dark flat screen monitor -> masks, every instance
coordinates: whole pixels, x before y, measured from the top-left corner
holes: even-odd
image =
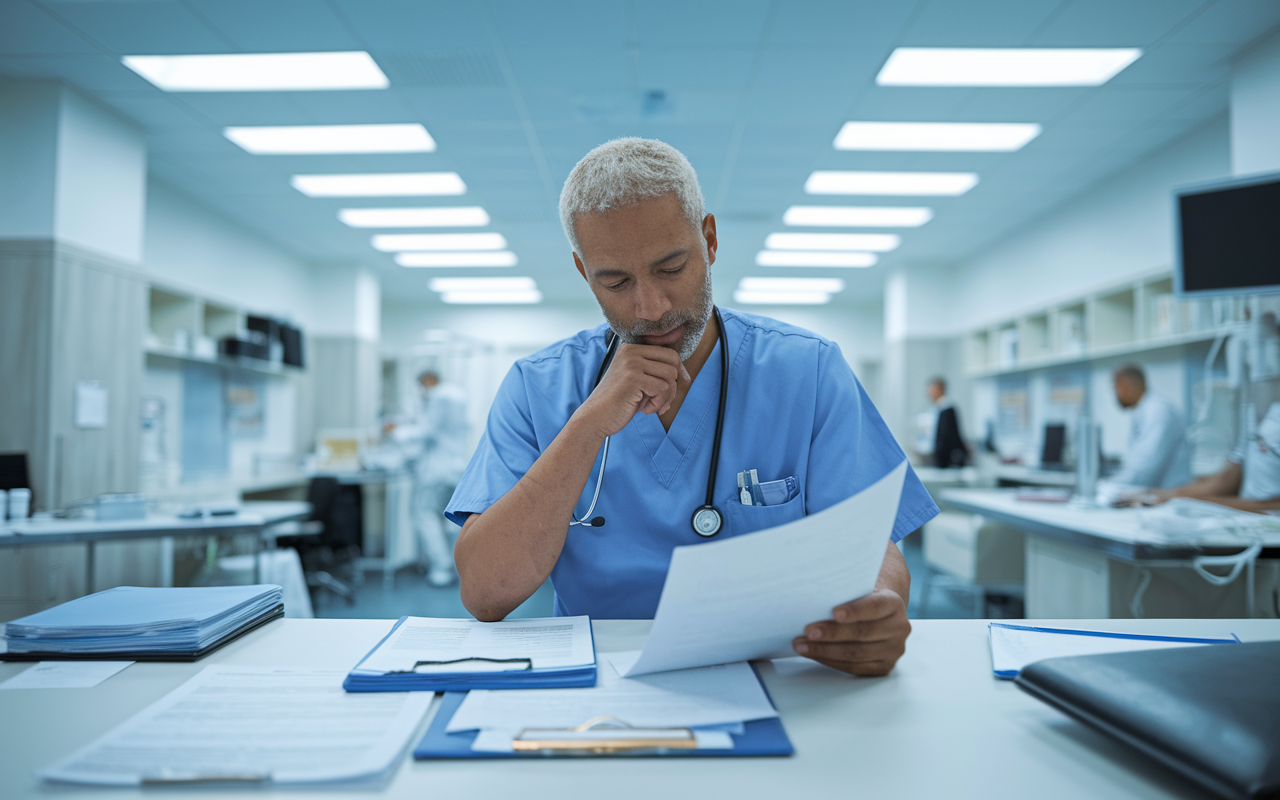
[[[1175,288],[1179,294],[1204,295],[1280,292],[1280,172],[1181,187],[1174,189],[1176,231]]]
[[[1065,424],[1046,424],[1044,431],[1044,440],[1041,459],[1041,466],[1047,468],[1061,468],[1063,464],[1063,455],[1065,440]]]

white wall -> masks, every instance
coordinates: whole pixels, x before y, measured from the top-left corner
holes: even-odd
[[[130,264],[142,262],[146,183],[146,152],[144,134],[141,128],[68,88],[62,88],[56,182],[57,199],[55,233],[57,239],[106,254]]]
[[[953,309],[950,315],[956,333],[1100,287],[1173,266],[1172,186],[1217,178],[1230,174],[1230,139],[1225,116],[1196,130],[1151,157],[1136,164],[1050,212],[1047,216],[957,267]]]
[[[56,81],[0,80],[0,239],[56,239],[131,265],[141,262],[146,166],[145,142],[141,128]]]
[[[1276,32],[1235,61],[1232,66],[1231,91],[1231,127],[1232,171],[1240,175],[1280,170],[1280,32]]]
[[[309,332],[318,322],[313,294],[315,276],[309,265],[268,240],[231,222],[163,183],[153,179],[148,183],[143,269],[159,281],[186,289],[201,296],[259,312],[289,318]]]

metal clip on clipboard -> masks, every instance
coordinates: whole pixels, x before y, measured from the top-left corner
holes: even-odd
[[[513,738],[512,747],[516,752],[543,751],[551,753],[592,755],[627,754],[642,751],[659,751],[669,749],[697,749],[697,740],[690,728],[637,728],[613,716],[598,716],[572,728],[526,728]]]
[[[473,673],[533,670],[532,658],[516,658],[500,659],[481,657],[467,657],[444,661],[416,661],[410,672],[420,674],[443,673]]]

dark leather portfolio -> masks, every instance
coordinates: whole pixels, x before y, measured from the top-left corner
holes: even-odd
[[[1045,659],[1025,667],[1015,681],[1022,690],[1092,727],[1121,740],[1221,796],[1235,798],[1280,798],[1280,641],[1195,647]]]

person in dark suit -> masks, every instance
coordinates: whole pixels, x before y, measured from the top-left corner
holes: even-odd
[[[946,393],[946,380],[939,376],[931,379],[927,390],[936,414],[934,429],[932,455],[932,465],[941,468],[960,467],[967,466],[969,459],[969,452],[962,436],[957,410]]]

